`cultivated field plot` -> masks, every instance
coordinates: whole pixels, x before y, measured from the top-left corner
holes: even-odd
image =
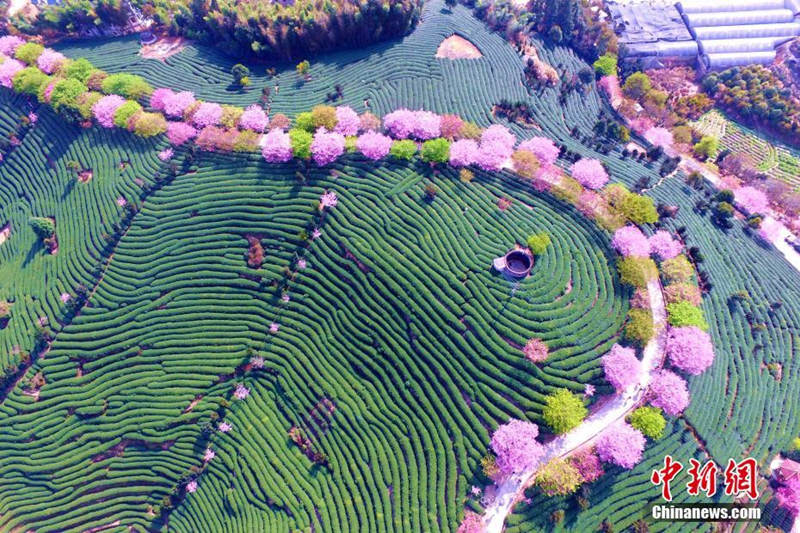
[[[21,522],[38,530],[96,527],[117,517],[146,529],[148,508],[157,505],[191,467],[202,465],[201,422],[227,402],[234,382],[222,380],[255,349],[266,360],[265,368],[244,378],[252,396],[223,410],[234,430],[211,438],[217,457],[169,524],[178,530],[196,531],[204,519],[234,520],[240,530],[289,530],[308,527],[347,531],[360,523],[370,530],[448,530],[457,524],[459,509],[493,426],[512,416],[539,417],[542,395],[561,385],[580,391],[586,381],[600,383],[599,357],[616,341],[628,304],[612,270],[605,236],[570,208],[521,189],[512,180],[485,176],[466,186],[450,175],[435,180],[442,190],[433,204],[424,203],[422,176],[412,168],[387,166],[371,171],[366,163],[340,168],[335,179],[323,171],[313,171],[307,184],[296,184],[295,169],[214,156],[195,173],[181,175],[150,198],[118,246],[89,307],[59,334],[39,367],[47,380],[37,402],[16,390],[4,403],[2,449],[3,525]],[[534,276],[517,285],[489,271],[490,260],[529,234],[547,228],[553,236],[554,248],[537,264]],[[313,216],[315,200],[326,188],[339,193],[339,206],[324,218],[319,239],[308,242],[298,238]],[[300,426],[330,461],[329,468],[315,467],[286,437],[291,426]],[[539,370],[527,364],[518,347],[535,335],[551,344],[551,363]],[[246,235],[258,235],[266,249],[264,265],[255,271],[245,264]],[[333,405],[323,430],[313,424],[314,406],[326,399]],[[282,280],[287,267],[297,271],[287,288],[288,303],[270,282]],[[500,194],[512,194],[516,204],[502,215],[495,206]],[[21,476],[42,481],[33,490]],[[79,481],[78,493],[66,489]]]
[[[0,227],[10,223],[11,232],[7,241],[0,245],[0,297],[13,301],[13,316],[0,331],[0,368],[18,364],[22,355],[31,352],[37,322],[43,317],[51,330],[58,331],[66,313],[61,294],[74,295],[79,285],[92,287],[106,258],[114,224],[120,221],[123,209],[117,202],[118,198],[138,199],[142,186],[151,184],[162,163],[157,156],[159,142],[143,140],[128,134],[96,128],[88,131],[66,124],[45,106],[35,108],[39,116],[36,126],[20,133],[20,145],[12,149],[3,161],[0,183]],[[28,224],[29,217],[54,217],[60,249],[56,255],[48,255]],[[0,95],[0,125],[9,133],[27,111],[23,99],[14,99],[4,90]],[[83,169],[91,172],[91,179],[84,184],[77,179]]]
[[[800,153],[793,149],[784,145],[771,143],[756,132],[727,118],[720,112],[715,110],[707,113],[691,125],[704,135],[711,135],[720,139],[720,146],[724,149],[748,154],[756,164],[758,170],[776,179],[781,180],[796,187],[800,186]]]

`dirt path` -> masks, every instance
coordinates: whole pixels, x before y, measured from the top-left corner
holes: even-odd
[[[644,403],[645,395],[653,373],[662,367],[664,360],[664,346],[666,327],[666,310],[661,285],[657,279],[647,284],[651,309],[657,334],[644,348],[640,376],[636,383],[614,397],[591,415],[578,427],[546,444],[545,453],[539,464],[544,464],[553,458],[566,456],[597,438],[606,428],[618,421],[622,420],[633,410]],[[515,504],[524,497],[524,490],[532,484],[536,472],[536,468],[510,477],[498,486],[495,499],[485,510],[483,518],[484,530],[488,533],[500,533],[503,529],[506,518]]]

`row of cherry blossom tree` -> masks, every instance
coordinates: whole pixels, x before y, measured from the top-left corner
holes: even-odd
[[[513,169],[528,178],[538,177],[548,181],[561,172],[554,165],[560,150],[551,140],[540,136],[518,144],[515,136],[503,125],[494,125],[483,130],[455,115],[439,115],[429,111],[400,109],[386,115],[382,121],[370,113],[358,114],[350,107],[317,106],[312,111],[298,115],[294,122],[284,115],[277,114],[271,118],[258,104],[243,108],[198,100],[191,92],[152,87],[142,78],[127,74],[108,74],[94,67],[84,59],[72,60],[55,51],[14,36],[0,37],[0,85],[34,97],[88,126],[93,122],[105,128],[122,128],[144,137],[165,134],[174,147],[192,141],[202,150],[246,152],[260,150],[266,162],[283,163],[292,159],[311,160],[319,166],[329,165],[345,154],[355,152],[375,161],[390,156],[401,160],[418,156],[428,163],[447,163],[457,167],[475,166],[487,171]],[[599,160],[583,159],[572,165],[571,174],[580,185],[592,190],[600,189],[608,180],[608,174]]]

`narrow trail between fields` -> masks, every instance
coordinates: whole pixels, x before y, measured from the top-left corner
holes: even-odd
[[[644,403],[652,375],[662,367],[665,355],[666,311],[661,285],[657,279],[648,283],[648,293],[656,331],[656,335],[646,346],[643,353],[641,371],[637,382],[615,396],[587,418],[581,425],[569,432],[556,438],[545,445],[545,452],[538,465],[542,465],[554,458],[566,456],[595,440],[606,428],[618,421],[622,420],[631,412]],[[498,485],[495,498],[485,510],[483,518],[484,530],[488,533],[499,533],[503,530],[505,521],[515,504],[524,498],[524,490],[532,484],[538,469],[534,468],[527,471],[510,476]]]

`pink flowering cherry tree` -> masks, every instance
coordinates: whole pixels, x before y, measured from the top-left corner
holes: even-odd
[[[102,127],[109,128],[114,127],[114,115],[117,110],[126,101],[123,97],[113,94],[101,97],[92,107],[92,112],[96,120]]]
[[[311,146],[311,153],[315,163],[319,166],[324,166],[331,163],[344,153],[345,145],[345,138],[342,134],[328,131],[321,127],[315,134]]]
[[[356,148],[366,157],[374,161],[381,159],[389,153],[393,141],[391,138],[375,131],[370,130],[358,137],[356,144]]]
[[[649,239],[650,248],[652,253],[662,260],[667,260],[672,259],[681,254],[683,250],[683,246],[678,240],[674,239],[668,231],[663,230],[659,230],[652,236]]]
[[[331,208],[335,208],[338,204],[338,198],[337,194],[333,191],[325,191],[320,197],[320,209]]]
[[[171,121],[167,123],[167,129],[166,134],[169,140],[173,145],[178,146],[194,138],[198,135],[198,131],[190,125],[183,122],[177,122]]]
[[[765,242],[773,243],[779,239],[781,234],[781,224],[772,217],[763,218],[758,234]]]
[[[213,126],[218,124],[222,117],[223,110],[219,104],[210,102],[202,102],[198,107],[192,118],[194,125],[200,128],[204,128],[208,126]]]
[[[25,43],[23,39],[17,36],[6,35],[1,37],[0,38],[0,54],[2,54],[10,57],[14,55],[15,52],[18,47]]]
[[[585,187],[596,190],[601,188],[608,182],[609,178],[608,174],[600,161],[596,159],[584,158],[579,160],[572,165],[570,170],[572,177]]]
[[[712,365],[714,358],[714,352],[710,334],[694,326],[683,327],[671,328],[668,334],[666,344],[666,353],[671,364],[677,368],[691,375],[699,375]]]
[[[25,68],[24,64],[18,60],[8,58],[0,64],[0,85],[7,88],[13,88],[12,80],[15,75],[20,71]]]
[[[457,115],[451,114],[442,115],[440,126],[441,136],[450,139],[454,139],[459,136],[465,122]]]
[[[734,190],[734,200],[737,206],[743,211],[748,214],[764,213],[768,207],[768,200],[765,193],[751,186],[746,186]]]
[[[173,93],[170,91],[171,94],[165,94],[163,97],[163,110],[166,115],[172,118],[182,118],[186,109],[196,101],[193,93],[188,91]]]
[[[663,127],[651,127],[644,134],[645,139],[654,145],[664,148],[672,147],[673,142],[673,137],[671,132],[667,129]]]
[[[523,353],[528,360],[533,363],[540,363],[545,361],[549,354],[548,346],[540,339],[536,338],[529,339],[523,348]]]
[[[477,160],[479,148],[476,141],[469,139],[464,139],[453,142],[450,147],[450,152],[449,161],[452,166],[459,167],[468,166],[474,164]]]
[[[504,167],[512,155],[516,141],[516,137],[505,127],[501,125],[495,124],[483,131],[476,159],[477,165],[482,169],[488,171],[499,171]]]
[[[37,64],[38,68],[47,74],[53,74],[67,58],[64,55],[56,51],[46,47],[37,59]]]
[[[334,129],[335,132],[345,136],[354,136],[358,134],[360,127],[360,117],[353,109],[348,106],[338,106],[336,109],[336,115],[337,123]]]
[[[661,408],[664,412],[672,416],[677,416],[681,414],[689,404],[689,393],[686,383],[681,377],[674,373],[667,370],[661,370],[653,375],[648,394],[649,402],[652,406]]]
[[[266,112],[259,106],[254,104],[245,109],[239,119],[238,127],[260,133],[265,131],[269,122]]]
[[[516,419],[512,419],[507,423],[499,426],[492,435],[491,446],[497,457],[497,465],[501,472],[506,475],[527,470],[536,466],[544,454],[544,448],[536,439],[539,434],[538,426],[533,423]]]
[[[280,129],[273,129],[263,137],[262,155],[267,162],[274,163],[284,163],[292,159],[293,154],[290,137],[287,133]]]
[[[636,356],[635,350],[631,348],[625,348],[616,343],[607,354],[602,357],[602,363],[606,379],[615,389],[617,393],[623,392],[624,390],[638,382],[642,369],[641,362]]]
[[[624,422],[620,422],[611,426],[602,433],[598,439],[596,446],[597,454],[602,461],[614,464],[626,469],[631,469],[640,462],[645,444],[645,437],[641,432]]]
[[[483,533],[484,529],[480,515],[470,510],[466,510],[461,523],[456,533]]]
[[[611,243],[613,248],[626,257],[640,257],[644,258],[649,257],[651,251],[648,238],[635,226],[629,225],[621,228],[615,232]]]
[[[594,450],[590,448],[582,448],[571,455],[568,459],[569,463],[576,467],[584,482],[589,483],[596,481],[605,473],[600,459]]]
[[[560,151],[553,141],[545,137],[535,137],[520,143],[518,149],[532,152],[539,160],[542,165],[553,165],[558,158]]]
[[[412,135],[417,139],[423,141],[439,137],[441,134],[441,118],[438,114],[428,111],[424,111],[420,110],[415,112],[414,118],[414,122],[412,130]]]
[[[777,489],[776,494],[777,499],[780,506],[788,511],[796,518],[800,513],[800,478],[796,477],[791,478],[783,485]]]
[[[415,125],[416,117],[414,112],[405,108],[400,108],[384,116],[383,121],[386,129],[395,139],[405,139],[412,135]]]
[[[165,101],[169,98],[173,97],[175,93],[171,89],[167,88],[157,88],[151,93],[149,101],[150,107],[158,111],[164,111],[165,105]]]
[[[250,392],[249,388],[244,385],[240,383],[235,386],[234,393],[234,397],[239,400],[245,400],[249,396]]]

